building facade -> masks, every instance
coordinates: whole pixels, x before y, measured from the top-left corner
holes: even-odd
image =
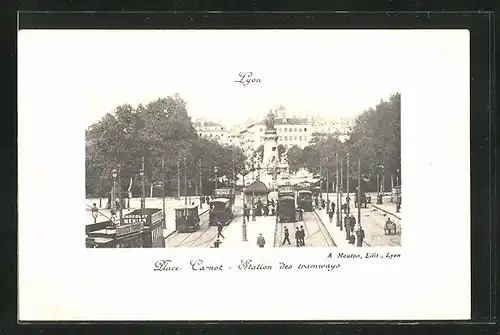
[[[278,140],[278,145],[282,145],[287,149],[295,145],[303,148],[308,145],[309,142],[314,131],[310,123],[307,119],[299,118],[289,118],[285,117],[275,118],[275,128],[277,132]],[[264,120],[248,126],[240,132],[240,144],[247,157],[250,157],[257,148],[265,143],[265,130],[266,128]]]
[[[230,134],[224,126],[217,123],[210,121],[202,120],[198,120],[193,122],[193,126],[197,132],[198,136],[207,138],[215,140],[222,144],[229,144],[230,140]]]

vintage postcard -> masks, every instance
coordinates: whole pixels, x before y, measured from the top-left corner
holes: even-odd
[[[365,320],[466,319],[470,317],[469,148],[469,34],[461,30],[258,30],[68,31],[20,30],[19,37],[19,181],[20,188],[19,257],[20,320]]]

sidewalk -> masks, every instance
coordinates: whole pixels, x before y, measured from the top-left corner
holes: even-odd
[[[236,216],[233,220],[222,232],[225,238],[221,240],[220,248],[258,248],[257,243],[257,238],[261,232],[265,239],[266,243],[264,248],[272,248],[274,244],[275,222],[275,216],[264,217],[266,216],[256,217],[256,221],[252,221],[250,216],[250,222],[246,222],[247,230],[247,241],[242,241],[242,216]]]

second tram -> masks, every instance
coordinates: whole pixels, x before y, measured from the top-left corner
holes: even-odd
[[[282,190],[278,192],[277,214],[279,222],[295,222],[297,218],[296,208],[296,203],[295,192],[292,190]]]
[[[306,189],[302,189],[297,191],[297,204],[299,208],[306,212],[312,212],[313,210],[313,205],[312,192]]]
[[[209,225],[216,225],[218,221],[221,225],[228,225],[231,221],[233,217],[232,205],[233,203],[231,199],[225,198],[217,198],[210,201]]]

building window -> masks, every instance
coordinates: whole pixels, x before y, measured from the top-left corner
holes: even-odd
[[[307,128],[304,128],[304,132],[308,131],[307,130]]]
[[[297,136],[294,136],[294,140],[297,140]]]
[[[299,132],[302,132],[302,128],[299,128]]]
[[[299,136],[299,140],[302,141],[302,136]]]
[[[262,130],[264,129],[260,128],[260,132],[264,131]]]
[[[294,132],[297,132],[297,128],[294,128]]]
[[[281,141],[282,140],[282,136],[279,136],[279,140]]]
[[[292,128],[289,128],[289,132],[292,132]]]
[[[288,136],[285,136],[284,139],[286,142],[288,140]]]
[[[287,128],[284,128],[284,131],[287,132]]]

